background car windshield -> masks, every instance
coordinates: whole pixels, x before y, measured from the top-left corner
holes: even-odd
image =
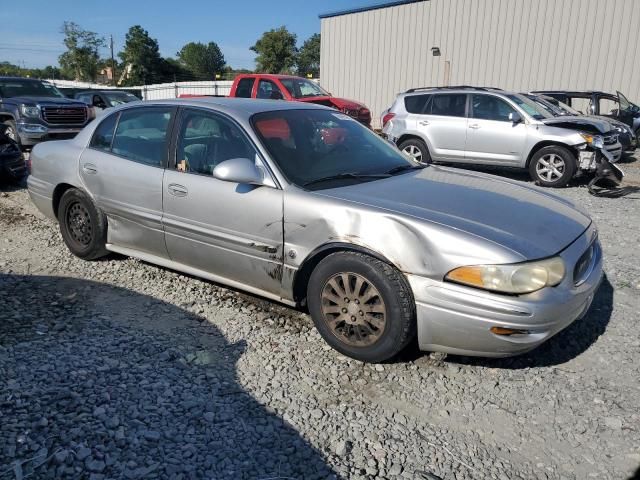
[[[0,96],[5,98],[26,96],[45,97],[65,97],[54,85],[45,82],[26,80],[4,80],[0,82]]]
[[[104,95],[110,103],[112,107],[113,106],[140,100],[136,96],[130,93],[122,92],[109,92],[104,94]]]
[[[325,91],[316,83],[308,80],[295,78],[287,78],[280,80],[284,87],[285,87],[292,97],[296,98],[300,98],[318,96],[325,96],[330,95]]]
[[[519,95],[508,95],[506,96],[529,115],[536,120],[540,120],[555,117],[553,115],[538,105],[533,101],[523,96]]]
[[[300,186],[328,177],[344,174],[369,175],[382,175],[397,167],[409,169],[417,165],[393,146],[359,123],[342,113],[323,110],[303,110],[297,109],[259,113],[253,116],[252,121],[254,129],[274,160],[288,180]],[[313,189],[328,188],[356,182],[376,179],[374,178],[344,178],[334,182],[323,182],[314,184]]]

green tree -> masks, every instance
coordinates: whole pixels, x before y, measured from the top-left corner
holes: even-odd
[[[298,53],[297,60],[297,74],[304,76],[310,74],[317,79],[320,74],[320,48],[321,38],[320,34],[316,33],[307,39],[303,44]]]
[[[159,48],[157,40],[149,36],[148,32],[139,25],[135,25],[130,28],[126,35],[124,49],[119,54],[127,73],[124,85],[137,85],[153,83],[163,80],[164,76],[162,58],[159,53]]]
[[[178,59],[185,68],[192,73],[195,79],[200,80],[213,80],[216,73],[222,73],[225,67],[225,59],[218,45],[214,41],[207,44],[197,42],[190,42],[182,47],[182,49],[177,54]]]
[[[77,24],[73,22],[64,22],[61,31],[64,35],[64,44],[68,50],[59,57],[60,66],[65,75],[77,80],[88,81],[94,81],[98,72],[99,52],[99,48],[104,47],[105,43],[104,39],[94,32],[84,30]]]
[[[271,30],[263,34],[251,48],[257,55],[256,59],[257,71],[268,73],[289,73],[296,62],[297,49],[296,48],[296,35],[288,31],[284,25],[279,28]]]

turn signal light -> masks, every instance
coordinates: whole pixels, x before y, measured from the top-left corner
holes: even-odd
[[[516,335],[520,334],[521,335],[527,334],[531,333],[527,330],[518,329],[514,329],[503,327],[497,327],[495,326],[490,328],[491,332],[497,335],[505,336]]]

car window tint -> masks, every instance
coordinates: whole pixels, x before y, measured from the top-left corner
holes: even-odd
[[[466,105],[466,94],[437,94],[439,95],[434,95],[430,103],[429,113],[433,115],[461,117],[465,117]]]
[[[233,158],[248,158],[254,160],[256,151],[240,128],[229,120],[219,115],[193,110],[186,110],[182,116],[176,151],[176,169],[183,172],[196,173],[206,175],[211,175],[216,165]]]
[[[112,145],[113,153],[137,162],[153,166],[162,166],[166,157],[167,135],[172,113],[170,108],[155,108],[137,109],[122,110]]]
[[[243,98],[251,98],[251,94],[253,86],[255,79],[253,78],[243,78],[239,80],[236,90],[235,96]]]
[[[430,95],[411,95],[404,98],[405,107],[408,113],[418,114],[423,112],[428,100],[429,100]]]
[[[281,93],[279,89],[275,83],[271,81],[267,80],[260,80],[258,86],[258,90],[255,98],[268,99],[274,99],[279,98]]]
[[[509,115],[516,112],[514,108],[510,106],[507,102],[497,97],[491,95],[475,94],[472,97],[472,118],[498,121],[509,122]]]
[[[118,114],[113,114],[104,119],[96,129],[90,143],[90,147],[101,150],[108,151],[110,150],[115,126],[117,122]]]

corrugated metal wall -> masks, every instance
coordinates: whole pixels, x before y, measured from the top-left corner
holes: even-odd
[[[491,86],[514,90],[561,89],[596,89],[614,92],[620,89],[631,101],[640,102],[640,0],[427,0],[419,2],[321,19],[321,84],[335,95],[362,101],[371,109],[377,125],[381,111],[390,106],[397,93],[412,87],[442,85],[445,81],[445,62],[450,62],[449,85],[465,84]],[[441,57],[432,56],[431,47],[440,47]]]

